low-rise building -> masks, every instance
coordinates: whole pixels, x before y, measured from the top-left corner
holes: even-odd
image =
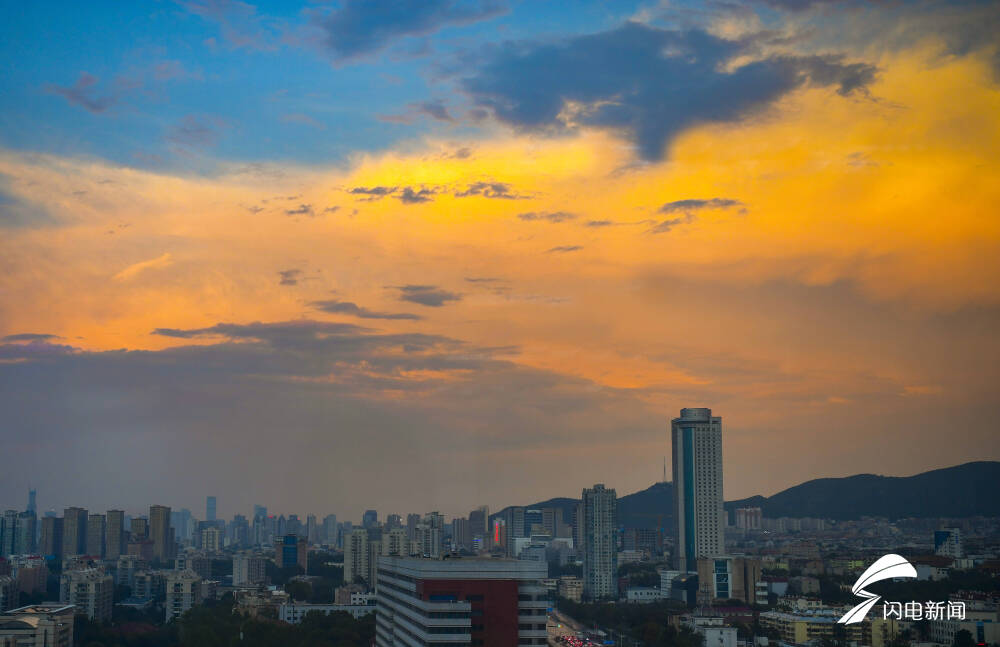
[[[69,605],[41,604],[22,607],[0,614],[0,647],[73,647],[74,606]]]
[[[321,613],[325,615],[338,612],[350,613],[356,620],[370,613],[374,613],[376,608],[375,604],[346,605],[332,604],[285,603],[279,606],[278,619],[291,624],[298,624],[308,613]]]

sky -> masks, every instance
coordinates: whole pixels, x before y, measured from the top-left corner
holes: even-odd
[[[974,460],[1000,460],[1000,211],[1000,4],[983,2],[788,0],[665,2],[422,0],[246,3],[235,0],[2,4],[0,21],[0,506],[21,508],[33,486],[41,509],[71,506],[139,512],[154,502],[203,512],[205,494],[218,495],[220,515],[247,514],[256,502],[276,511],[357,519],[367,507],[385,514],[439,510],[447,516],[570,495],[599,482],[628,494],[660,480],[669,455],[669,422],[683,406],[707,406],[723,418],[726,499],[772,493],[812,478],[868,473],[906,475]]]

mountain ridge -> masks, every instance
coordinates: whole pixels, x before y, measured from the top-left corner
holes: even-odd
[[[764,517],[819,517],[844,521],[868,516],[895,519],[910,517],[943,517],[1000,516],[1000,497],[995,495],[1000,488],[1000,461],[975,461],[901,477],[866,473],[842,477],[826,477],[809,480],[768,496],[757,495],[724,503],[727,513],[739,507],[761,507]],[[618,498],[619,525],[629,528],[673,528],[673,483],[662,480],[643,490]],[[523,507],[527,509],[554,507],[563,509],[566,522],[571,520],[574,508],[580,500],[568,497],[557,497]],[[490,517],[499,516],[514,506],[508,506]]]

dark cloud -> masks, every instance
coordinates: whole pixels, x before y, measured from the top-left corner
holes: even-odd
[[[418,113],[432,118],[439,121],[449,122],[453,122],[454,118],[449,112],[445,104],[439,99],[432,100],[411,104],[412,109]]]
[[[567,245],[565,246],[559,246],[553,247],[547,250],[546,249],[546,253],[566,253],[578,251],[583,249],[583,247],[579,245]]]
[[[90,112],[96,114],[102,113],[118,102],[118,94],[99,94],[97,88],[99,82],[98,78],[84,71],[80,73],[75,83],[70,86],[60,86],[52,84],[46,86],[46,91],[62,97],[72,104],[81,107]]]
[[[402,286],[391,286],[395,289],[399,291],[399,300],[411,302],[430,307],[440,307],[451,301],[459,301],[463,298],[461,294],[441,289],[435,286],[425,285],[406,285]]]
[[[314,14],[314,25],[320,28],[324,47],[337,62],[344,62],[354,60],[379,52],[391,44],[403,38],[431,34],[446,26],[467,24],[497,16],[506,11],[506,4],[497,0],[397,0],[390,3],[368,2],[364,0],[346,0],[337,8],[324,14]]]
[[[470,283],[496,283],[504,280],[496,277],[467,277],[463,280]]]
[[[26,341],[29,343],[8,343],[0,344],[0,361],[25,360],[64,355],[76,352],[78,350],[70,345],[53,344],[43,339]],[[21,335],[12,335],[8,337],[21,337]],[[13,338],[13,342],[22,341]]]
[[[512,189],[510,185],[506,183],[494,182],[478,182],[467,185],[465,190],[454,193],[454,197],[461,197],[480,196],[492,199],[522,199],[525,197],[512,193]]]
[[[292,209],[285,210],[285,215],[301,215],[310,216],[310,217],[315,215],[311,204],[301,204],[297,207]]]
[[[727,40],[698,30],[674,31],[631,22],[613,30],[551,42],[510,42],[489,50],[474,72],[461,81],[461,87],[479,108],[488,109],[498,120],[529,131],[563,131],[585,126],[623,132],[635,142],[643,159],[660,160],[667,143],[682,130],[701,124],[734,122],[767,108],[787,93],[804,85],[836,87],[842,95],[865,89],[877,72],[871,65],[845,63],[840,56],[770,56],[729,69],[725,64],[739,56],[753,52],[753,39]]]
[[[0,338],[0,341],[7,342],[45,342],[60,338],[59,336],[51,334],[29,333],[21,333],[17,334],[12,334]]]
[[[658,212],[667,214],[674,213],[688,213],[699,210],[706,209],[725,209],[737,207],[745,207],[741,201],[727,198],[712,198],[710,199],[686,199],[674,201],[666,203],[659,208]]]
[[[280,278],[279,285],[293,286],[298,284],[299,280],[303,273],[301,269],[294,269],[283,270],[279,270],[278,274]]]
[[[166,135],[167,140],[176,144],[192,147],[206,147],[214,145],[220,137],[220,128],[224,125],[219,120],[193,115],[187,115],[169,129]]]
[[[585,226],[589,227],[598,228],[612,226],[614,223],[610,220],[590,220],[585,223]]]
[[[438,192],[434,189],[421,188],[415,191],[412,187],[405,187],[401,193],[395,197],[405,204],[414,204],[430,202],[432,200],[431,196]]]
[[[359,318],[366,319],[405,320],[419,320],[423,318],[418,315],[409,313],[388,313],[369,310],[368,308],[359,306],[352,302],[348,302],[336,300],[323,300],[310,302],[310,306],[328,313],[335,314],[346,314],[355,316]]]
[[[348,193],[355,195],[358,195],[369,196],[361,199],[367,200],[366,201],[377,200],[394,193],[398,190],[398,187],[374,186],[376,187],[355,187],[348,189]]]
[[[331,206],[324,209],[324,213],[335,213],[340,210],[341,206]]]
[[[297,321],[264,323],[260,322],[245,324],[221,323],[211,327],[196,329],[183,329],[161,328],[154,329],[151,334],[175,338],[188,339],[211,337],[227,337],[233,339],[250,339],[267,340],[273,343],[286,343],[297,339],[310,338],[320,335],[354,335],[366,332],[370,329],[344,323],[299,320]]]
[[[573,213],[558,211],[560,212],[528,212],[518,214],[518,218],[525,221],[546,221],[552,223],[560,223],[575,219],[577,216]]]
[[[685,216],[664,220],[658,223],[648,231],[655,234],[669,232],[675,227],[682,224],[686,224],[692,222],[694,218],[693,214],[688,214]]]

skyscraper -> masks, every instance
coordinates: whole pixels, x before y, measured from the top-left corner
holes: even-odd
[[[88,510],[76,507],[64,508],[63,527],[62,557],[85,554],[86,549]]]
[[[88,516],[86,547],[86,555],[103,559],[105,555],[106,541],[106,520],[104,515],[96,514],[92,514]]]
[[[217,501],[216,496],[206,496],[206,520],[212,522],[216,521],[217,505]]]
[[[27,511],[32,513],[37,516],[36,497],[36,490],[32,489],[29,489],[29,494]]]
[[[124,552],[125,546],[125,513],[121,510],[108,510],[106,514],[106,545],[105,556],[107,560],[116,559]]]
[[[608,489],[602,484],[597,484],[592,488],[585,488],[582,493],[583,536],[584,542],[584,593],[593,600],[615,597],[617,592],[616,579],[617,562],[616,537],[617,507],[616,490]]]
[[[369,573],[369,561],[368,532],[363,528],[354,528],[344,538],[344,584],[352,584],[359,578],[368,581]]]
[[[696,569],[698,558],[725,554],[724,529],[722,524],[723,506],[723,478],[721,417],[713,417],[709,408],[682,408],[679,417],[672,420],[672,455],[676,535],[674,562],[679,571],[692,571]]]
[[[62,556],[63,552],[62,548],[63,544],[63,527],[64,519],[60,517],[48,516],[42,518],[41,525],[40,552],[44,557],[55,556]]]
[[[367,529],[376,526],[378,522],[378,518],[377,511],[372,509],[364,511],[362,522],[362,526]]]
[[[153,542],[153,558],[162,561],[173,560],[173,532],[170,526],[171,508],[167,506],[152,505],[149,512],[149,530],[150,538]]]

